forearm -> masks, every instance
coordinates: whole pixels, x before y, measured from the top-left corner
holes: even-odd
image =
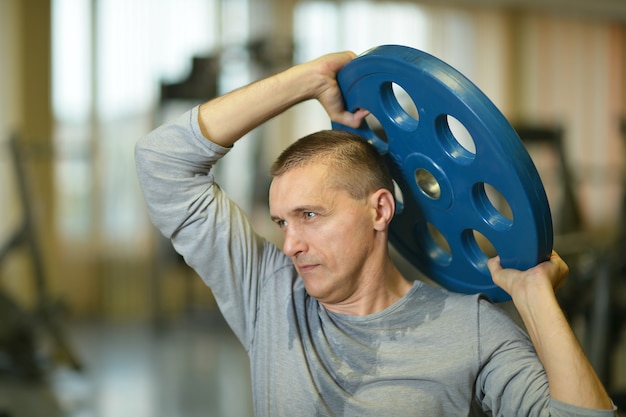
[[[537,286],[523,296],[514,300],[545,370],[548,378],[551,397],[561,402],[584,408],[597,409],[612,409],[612,403],[603,386],[585,355],[577,339],[558,304],[551,288],[543,289]]]
[[[310,94],[306,89],[306,75],[294,67],[286,71],[243,87],[201,105],[199,110],[199,121],[202,132],[205,137],[218,144],[225,147],[230,147],[240,138],[250,131],[294,105],[309,98]]]
[[[329,54],[312,61],[292,67],[273,76],[263,79],[207,102],[200,106],[199,119],[200,128],[204,136],[214,142],[227,148],[231,146],[240,138],[263,123],[282,113],[289,108],[301,102],[311,99],[318,99],[329,115],[331,119],[357,128],[364,116],[363,112],[350,113],[343,108],[343,100],[336,81],[336,73],[347,63],[356,56],[350,52],[341,53]]]

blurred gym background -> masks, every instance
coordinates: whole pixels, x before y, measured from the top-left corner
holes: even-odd
[[[345,1],[265,0],[0,0],[0,333],[0,417],[53,416],[252,416],[247,358],[217,312],[210,293],[150,225],[134,172],[133,147],[138,137],[197,103],[320,54],[347,49],[360,53],[380,44],[396,43],[422,49],[453,65],[480,87],[512,122],[534,159],[547,189],[555,224],[555,246],[572,266],[571,278],[559,297],[593,364],[618,403],[626,390],[626,346],[622,338],[625,312],[626,198],[626,3],[621,0],[483,0]],[[258,230],[281,244],[266,215],[267,165],[289,141],[330,124],[317,103],[303,103],[249,135],[260,138],[240,142],[218,172],[224,188],[253,218]]]

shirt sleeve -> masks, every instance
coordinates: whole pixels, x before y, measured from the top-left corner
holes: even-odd
[[[616,410],[593,410],[576,407],[550,398],[548,380],[544,369],[526,332],[518,326],[498,307],[483,299],[479,306],[479,338],[480,344],[479,353],[480,369],[475,388],[475,395],[482,409],[493,416],[542,416],[565,417],[610,417],[617,416]]]
[[[172,242],[175,249],[206,283],[211,289],[223,315],[246,349],[250,346],[253,333],[259,288],[262,284],[262,277],[268,275],[267,266],[282,261],[276,248],[256,234],[243,211],[232,202],[214,181],[212,166],[229,151],[206,139],[201,133],[198,121],[198,106],[194,108],[177,119],[161,126],[140,139],[135,146],[135,159],[138,178],[152,222]]]

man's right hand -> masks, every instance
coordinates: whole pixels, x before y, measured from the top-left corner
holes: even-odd
[[[339,71],[349,62],[357,56],[352,52],[349,51],[330,54],[325,55],[310,62],[309,65],[313,65],[317,66],[317,71],[325,82],[320,91],[314,97],[322,104],[332,121],[354,128],[358,128],[363,120],[370,113],[364,109],[357,109],[353,112],[345,108],[343,98],[336,79]]]

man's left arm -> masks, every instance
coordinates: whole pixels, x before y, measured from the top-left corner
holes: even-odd
[[[547,375],[551,397],[557,401],[577,407],[600,410],[612,410],[614,406],[606,391],[583,351],[556,299],[555,291],[563,282],[569,271],[567,265],[554,251],[549,260],[526,271],[502,268],[498,256],[489,260],[489,266],[494,282],[510,295],[523,321]]]

